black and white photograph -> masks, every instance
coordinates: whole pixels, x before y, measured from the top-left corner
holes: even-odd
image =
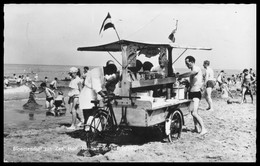
[[[3,7],[3,71],[4,82],[3,105],[3,162],[7,163],[48,162],[110,162],[151,162],[180,163],[256,162],[257,99],[256,4],[252,3],[209,3],[202,4],[190,3],[149,3],[115,4],[101,3],[81,3],[54,4],[42,3],[5,3]]]

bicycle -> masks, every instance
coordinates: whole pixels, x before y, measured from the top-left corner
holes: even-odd
[[[86,124],[84,125],[84,129],[87,133],[86,138],[87,147],[90,147],[90,144],[96,141],[101,141],[110,136],[116,136],[110,134],[113,133],[118,130],[118,126],[113,109],[112,104],[111,102],[115,99],[117,99],[121,97],[110,96],[106,99],[108,100],[104,103],[105,105],[104,107],[100,107],[100,101],[98,100],[93,100],[90,102],[94,104],[93,111],[93,115],[88,118],[92,118],[90,124]],[[87,131],[86,129],[87,127]]]

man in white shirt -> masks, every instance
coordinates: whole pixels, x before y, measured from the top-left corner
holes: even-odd
[[[205,97],[208,104],[208,108],[205,110],[213,110],[212,105],[212,101],[211,97],[212,89],[214,88],[215,84],[214,72],[212,68],[209,67],[210,63],[210,61],[206,60],[205,60],[203,64],[203,66],[206,70],[205,75],[205,79],[206,91],[206,95]]]
[[[201,99],[201,90],[203,83],[202,73],[201,69],[197,66],[195,64],[195,58],[192,56],[187,56],[185,59],[186,66],[192,71],[179,75],[179,79],[187,77],[191,78],[190,79],[189,95],[189,99],[191,99],[192,100],[189,107],[192,115],[193,117],[195,127],[195,131],[203,135],[207,133],[207,131],[204,125],[203,119],[199,116],[198,111],[199,104]],[[200,126],[200,131],[199,129]],[[193,104],[193,108],[192,106]]]
[[[89,123],[90,123],[88,120],[90,115],[94,114],[92,109],[95,105],[90,101],[99,99],[97,100],[103,101],[100,99],[106,99],[107,94],[104,92],[108,90],[107,84],[108,82],[108,77],[110,82],[114,79],[112,79],[113,75],[117,72],[117,67],[113,64],[108,64],[107,66],[103,67],[98,67],[93,69],[89,71],[88,72],[86,76],[86,86],[84,87],[84,91],[81,92],[79,99],[79,103],[80,109],[82,109],[84,117],[84,124]],[[86,92],[86,89],[88,93],[84,93]]]

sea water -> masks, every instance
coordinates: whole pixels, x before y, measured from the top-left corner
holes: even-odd
[[[29,86],[24,85],[18,86],[14,84],[10,84],[12,85],[8,89],[4,89],[4,112],[3,110],[4,116],[4,123],[18,123],[23,121],[34,120],[38,120],[43,118],[46,116],[45,103],[45,99],[46,97],[44,93],[36,94],[36,102],[43,106],[39,108],[34,110],[29,110],[23,109],[23,105],[27,102],[29,98],[29,94],[31,90]],[[45,77],[48,77],[48,81],[47,85],[57,77],[58,79],[58,90],[64,91],[63,92],[67,103],[68,98],[67,96],[69,81],[62,81],[65,77],[69,77],[68,73],[71,66],[67,65],[42,65],[20,64],[4,64],[4,76],[12,78],[14,73],[18,77],[23,74],[25,78],[27,74],[34,82],[38,88],[45,79]],[[38,73],[38,81],[34,81],[34,76]],[[74,66],[80,68],[83,72],[83,66]],[[90,70],[95,66],[89,66]]]

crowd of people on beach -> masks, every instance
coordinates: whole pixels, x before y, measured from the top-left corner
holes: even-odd
[[[198,113],[199,104],[203,96],[204,96],[209,106],[205,110],[213,111],[214,105],[211,97],[213,89],[220,93],[220,97],[225,99],[228,104],[235,103],[242,103],[246,102],[246,95],[250,95],[253,104],[253,95],[256,94],[256,75],[251,68],[249,69],[244,69],[242,73],[229,76],[222,69],[215,78],[214,71],[210,66],[210,61],[205,60],[202,67],[206,70],[203,70],[195,64],[195,59],[192,55],[185,58],[185,64],[191,71],[186,73],[180,74],[173,69],[177,79],[175,85],[185,85],[188,98],[192,100],[190,107],[191,113],[194,119],[195,131],[203,135],[207,132],[202,119]],[[104,67],[98,67],[91,70],[86,65],[83,69],[83,74],[78,67],[71,67],[69,70],[70,79],[68,97],[69,110],[72,115],[71,125],[66,129],[73,130],[79,127],[85,126],[93,112],[94,103],[90,102],[93,100],[105,101],[108,94],[113,94],[120,79],[120,72],[112,60],[109,60]],[[44,92],[46,96],[46,102],[45,106],[49,113],[55,116],[58,116],[62,114],[61,110],[66,111],[65,97],[62,91],[57,89],[58,80],[55,76],[54,80],[49,83],[47,75],[40,85],[39,91],[36,91],[37,88],[34,81],[38,81],[38,76],[36,73],[34,79],[30,79],[27,74],[25,78],[23,75],[17,77],[14,73],[13,78],[16,82],[17,86],[24,84],[31,85],[32,91],[32,96]],[[160,56],[158,60],[159,66],[154,66],[149,62],[142,62],[136,59],[136,65],[133,67],[128,67],[129,80],[135,80],[140,79],[144,76],[137,74],[149,72],[158,73],[163,79],[167,73],[167,66],[162,56]],[[165,93],[165,88],[163,85],[161,88],[150,91],[150,95],[154,97]],[[241,98],[240,102],[232,100],[230,99],[235,97],[230,90],[235,87],[235,90]],[[5,88],[9,86],[9,81],[7,77],[4,77],[4,84]],[[145,79],[156,77],[156,75],[144,75]],[[79,111],[83,111],[80,114],[84,116],[80,116]]]

